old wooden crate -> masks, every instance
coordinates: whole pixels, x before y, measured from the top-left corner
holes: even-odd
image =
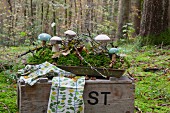
[[[120,77],[122,78],[118,78],[107,80],[105,79],[87,80],[85,85],[84,96],[83,95],[85,106],[85,113],[133,113],[134,111],[134,85],[132,81],[126,77]],[[36,85],[32,86],[27,85],[22,82],[18,82],[18,102],[19,112],[22,113],[46,113],[46,111],[48,104],[48,100],[50,92],[51,81],[46,80],[48,79],[43,79],[39,81],[41,82],[36,83]]]

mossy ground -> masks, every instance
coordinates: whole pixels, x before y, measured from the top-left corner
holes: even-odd
[[[129,56],[129,60],[131,63],[131,68],[129,69],[128,70],[134,78],[135,80],[135,84],[136,88],[135,93],[135,106],[145,113],[147,112],[156,113],[169,113],[170,111],[170,49],[166,48],[162,49],[157,47],[147,47],[145,46],[139,50],[133,51],[131,51]]]
[[[170,112],[170,48],[166,47],[160,48],[153,46],[150,47],[146,46],[141,48],[135,49],[134,50],[132,45],[126,45],[122,46],[122,53],[126,53],[131,66],[127,71],[135,80],[135,100],[136,112],[141,112],[141,111],[145,113],[147,112],[154,113],[166,113]],[[6,51],[1,51],[1,58],[1,62],[12,62],[11,65],[13,66],[12,69],[4,70],[4,71],[0,73],[0,113],[8,113],[8,109],[11,113],[15,113],[18,112],[17,106],[16,101],[17,103],[17,95],[16,82],[14,79],[14,75],[17,70],[18,69],[22,67],[22,64],[17,60],[16,62],[16,54],[19,54],[29,49],[28,47],[12,47],[11,49],[7,48]],[[157,68],[159,70],[144,70],[148,68],[149,69]],[[21,50],[21,48],[25,48]],[[2,60],[3,56],[4,60]],[[8,57],[10,58],[8,61]]]
[[[6,76],[5,78],[6,74],[5,76],[4,73],[0,73],[0,113],[10,113],[8,112],[12,113],[16,113],[18,111],[17,106],[17,98],[16,94],[17,96],[16,88],[16,84],[14,81],[13,83],[10,81],[9,80]]]

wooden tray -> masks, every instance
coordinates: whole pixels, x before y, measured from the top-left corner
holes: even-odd
[[[108,77],[118,77],[118,78],[122,76],[124,74],[125,70],[123,69],[117,69],[107,68],[103,68],[93,67],[96,68],[94,69],[90,68],[91,67],[87,67],[73,66],[56,66],[66,71],[68,71],[74,74],[79,75],[83,75],[98,76],[102,76],[97,72],[97,71],[100,71],[99,72]],[[96,72],[96,70],[94,70],[97,69],[97,70]]]

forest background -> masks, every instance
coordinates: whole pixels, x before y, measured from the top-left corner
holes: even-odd
[[[162,0],[161,2],[158,0],[154,2],[146,0],[145,1],[141,0],[4,0],[0,2],[1,6],[0,11],[0,44],[7,45],[18,45],[32,42],[37,40],[37,36],[41,33],[44,32],[48,33],[52,35],[63,36],[63,32],[69,29],[73,30],[79,34],[86,34],[90,33],[95,35],[100,34],[106,34],[115,41],[118,38],[133,38],[137,36],[144,36],[151,35],[159,34],[167,29],[168,29],[168,22],[170,24],[170,13],[167,12],[170,11],[168,0]],[[145,28],[148,26],[155,26],[155,28],[152,27]],[[53,22],[56,26],[51,26]],[[154,24],[148,24],[149,21]],[[168,41],[164,41],[165,45],[169,43],[165,43]],[[150,17],[145,15],[151,15]],[[155,30],[156,28],[160,30]],[[159,41],[158,44],[162,42]]]

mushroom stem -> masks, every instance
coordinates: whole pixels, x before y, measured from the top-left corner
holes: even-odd
[[[59,50],[59,45],[58,44],[54,44],[52,48],[52,52],[58,52]]]
[[[111,62],[109,66],[109,67],[113,67],[114,63],[115,65],[116,59],[116,54],[112,54],[112,57]]]
[[[46,41],[42,40],[42,46],[45,46],[46,45]]]

